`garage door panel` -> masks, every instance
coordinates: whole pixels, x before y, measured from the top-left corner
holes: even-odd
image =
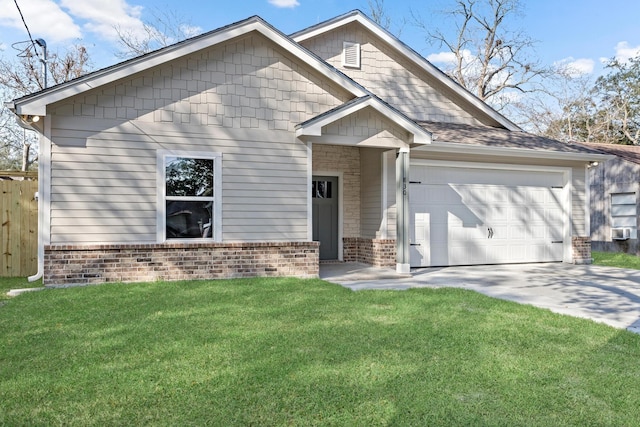
[[[410,202],[412,209],[412,243],[420,243],[411,249],[411,266],[422,266],[466,265],[496,263],[557,261],[563,260],[563,247],[562,240],[564,230],[563,189],[555,187],[563,185],[564,179],[561,173],[434,167],[413,165],[411,177],[419,176],[421,183],[410,186]],[[419,206],[414,200],[421,200]]]

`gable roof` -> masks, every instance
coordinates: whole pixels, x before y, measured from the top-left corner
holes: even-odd
[[[357,97],[366,96],[369,92],[353,80],[333,67],[311,52],[294,41],[258,16],[254,16],[244,20],[194,37],[143,55],[85,75],[75,79],[17,99],[7,105],[18,115],[26,114],[46,116],[46,105],[59,101],[145,70],[209,47],[255,31],[261,34],[319,72],[326,77]]]
[[[373,94],[370,94],[363,97],[357,98],[299,124],[296,128],[296,136],[321,136],[321,129],[323,127],[366,108],[370,107],[383,114],[399,126],[409,133],[413,135],[413,144],[430,144],[432,141],[431,133],[417,124],[417,123]]]
[[[345,14],[312,26],[292,34],[290,38],[299,43],[353,22],[357,22],[427,73],[433,78],[455,93],[466,102],[507,129],[513,131],[523,131],[520,127],[499,113],[456,82],[414,50],[374,22],[369,17],[359,10],[355,10]]]
[[[578,145],[604,153],[614,155],[622,159],[633,163],[640,164],[640,146],[636,145],[608,144],[598,143],[582,143]]]

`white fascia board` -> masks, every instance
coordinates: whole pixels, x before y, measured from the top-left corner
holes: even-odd
[[[136,59],[130,60],[114,68],[109,68],[89,74],[84,78],[68,83],[28,98],[23,101],[14,102],[16,114],[46,115],[46,106],[53,103],[149,69],[195,52],[255,31],[265,36],[276,44],[300,59],[328,78],[356,96],[363,96],[368,93],[355,82],[337,71],[321,60],[311,54],[305,49],[268,26],[261,19],[257,18],[235,27],[184,43],[168,47]]]
[[[293,40],[298,43],[352,22],[358,22],[421,68],[434,78],[453,91],[466,101],[502,125],[507,129],[513,131],[518,131],[522,130],[519,126],[512,122],[456,83],[424,58],[408,47],[398,39],[368,19],[359,12],[347,15],[342,19],[330,21],[324,26],[320,26],[307,32],[302,31],[298,35],[294,35]]]
[[[413,135],[413,143],[420,144],[430,144],[432,141],[431,133],[396,112],[374,97],[368,97],[339,110],[338,108],[335,112],[326,115],[304,126],[300,126],[296,131],[296,136],[321,136],[323,127],[342,119],[363,109],[369,107],[373,108],[383,116],[386,117]]]
[[[330,20],[326,25],[320,26],[312,30],[308,31],[302,30],[301,32],[295,33],[292,37],[293,40],[298,43],[317,36],[330,31],[334,29],[347,24],[355,21],[359,21],[358,17],[359,13],[355,12],[351,12],[346,15],[341,19]]]
[[[418,151],[459,154],[463,150],[465,154],[490,155],[504,157],[513,157],[534,158],[555,160],[574,161],[586,162],[595,161],[605,161],[615,157],[610,155],[585,153],[567,152],[521,148],[510,148],[472,145],[459,143],[443,142],[439,142],[414,148],[412,149]]]

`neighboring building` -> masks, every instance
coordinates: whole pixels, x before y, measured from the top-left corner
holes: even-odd
[[[613,157],[590,168],[589,173],[590,209],[591,213],[590,224],[593,250],[601,251],[619,251],[631,253],[638,253],[638,224],[640,209],[640,146],[611,144],[582,144]]]
[[[27,121],[35,115],[43,118],[32,125],[40,132],[40,270],[46,284],[274,275],[317,277],[320,260],[360,261],[405,272],[415,266],[433,266],[557,261],[581,263],[590,261],[586,183],[586,164],[606,157],[585,148],[530,135],[485,104],[357,10],[287,37],[257,16],[13,101],[9,107]]]

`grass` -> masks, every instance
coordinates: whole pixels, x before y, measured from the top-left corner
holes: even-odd
[[[640,270],[640,257],[631,254],[611,252],[600,252],[592,251],[593,264],[598,265]]]
[[[395,425],[640,425],[640,336],[626,331],[458,289],[416,289],[408,291],[351,291],[319,280],[257,279],[239,280],[107,285],[26,293],[10,300],[0,310],[0,425],[217,425],[221,426],[342,425],[380,426]]]
[[[13,289],[19,289],[28,288],[39,287],[43,286],[41,279],[34,282],[29,282],[26,277],[0,277],[0,301],[6,300],[11,298],[7,296],[7,292]]]

